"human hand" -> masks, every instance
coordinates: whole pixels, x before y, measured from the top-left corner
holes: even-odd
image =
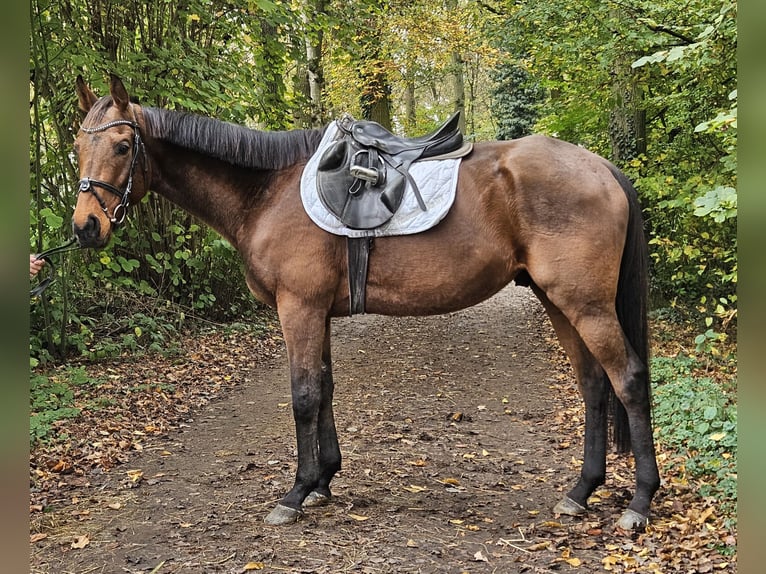
[[[34,278],[37,273],[41,270],[45,263],[44,259],[36,259],[37,256],[34,254],[30,254],[30,279]]]

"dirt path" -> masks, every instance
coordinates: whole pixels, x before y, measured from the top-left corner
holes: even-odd
[[[292,484],[296,458],[285,353],[255,363],[236,388],[223,394],[170,435],[151,440],[123,467],[96,477],[51,518],[47,538],[32,545],[32,573],[237,573],[250,571],[330,574],[344,572],[383,573],[541,572],[579,566],[586,571],[602,569],[598,535],[624,507],[618,492],[605,493],[584,521],[555,517],[550,509],[574,480],[581,451],[580,410],[570,373],[563,363],[540,305],[527,289],[509,287],[487,302],[456,314],[423,318],[354,317],[335,321],[333,343],[337,422],[345,466],[333,482],[335,498],[329,506],[312,509],[296,525],[275,528],[264,525],[263,517]]]

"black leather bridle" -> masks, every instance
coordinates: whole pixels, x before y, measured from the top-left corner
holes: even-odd
[[[79,180],[78,193],[89,192],[94,195],[104,213],[106,214],[112,224],[116,226],[123,222],[127,214],[127,210],[130,205],[130,196],[132,189],[134,173],[139,153],[144,156],[144,177],[145,181],[148,169],[144,145],[140,135],[140,129],[137,121],[125,120],[116,120],[94,127],[80,127],[80,130],[88,134],[98,133],[119,125],[127,125],[134,129],[133,152],[126,185],[123,191],[108,182],[93,179],[86,176]],[[110,216],[106,203],[96,190],[97,186],[119,197],[120,201]]]

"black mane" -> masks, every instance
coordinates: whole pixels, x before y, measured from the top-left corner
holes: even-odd
[[[280,169],[309,158],[317,148],[326,129],[279,131],[269,132],[252,129],[231,123],[189,113],[144,106],[143,111],[148,135],[216,158],[241,167],[260,169]]]

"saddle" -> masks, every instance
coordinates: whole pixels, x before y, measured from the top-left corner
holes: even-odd
[[[394,135],[377,122],[355,119],[347,115],[337,121],[340,137],[323,152],[317,167],[317,192],[322,204],[348,228],[358,230],[374,229],[383,225],[391,219],[401,204],[408,184],[414,192],[419,206],[423,211],[427,210],[417,185],[409,172],[409,166],[416,161],[452,153],[463,147],[463,136],[458,127],[460,112],[456,112],[441,127],[429,134],[412,138],[405,138]]]

